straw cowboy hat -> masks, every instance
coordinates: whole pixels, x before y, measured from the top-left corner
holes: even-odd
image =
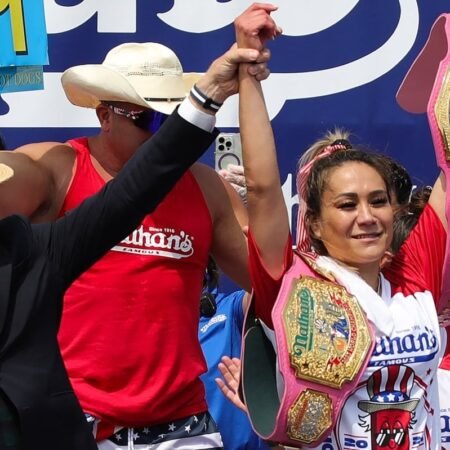
[[[128,102],[158,111],[165,114],[170,114],[185,97],[194,83],[200,78],[201,74],[193,73],[184,74],[180,61],[173,51],[161,44],[149,42],[150,43],[125,43],[111,49],[106,56],[102,64],[91,64],[75,66],[66,70],[63,74],[61,80],[66,95],[70,102],[78,106],[90,108],[96,108],[101,101],[115,101]]]

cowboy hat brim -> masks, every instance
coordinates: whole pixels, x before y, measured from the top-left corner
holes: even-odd
[[[127,78],[115,70],[104,65],[99,64],[74,66],[63,73],[61,80],[63,88],[68,99],[74,105],[90,108],[95,108],[103,101],[114,101],[127,102],[167,114],[171,114],[186,96],[194,83],[201,77],[201,73],[187,73],[180,77],[168,76],[158,77],[152,77],[141,75],[131,76]]]

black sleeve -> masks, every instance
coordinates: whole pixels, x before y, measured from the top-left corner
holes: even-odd
[[[158,132],[142,145],[119,173],[115,179],[107,183],[103,189],[52,224],[33,225],[34,237],[41,246],[45,246],[50,257],[60,270],[65,284],[67,287],[85,270],[97,260],[108,250],[134,230],[146,214],[152,212],[186,171],[210,146],[217,134],[217,129],[212,133],[206,132],[186,121],[175,111],[165,122]]]

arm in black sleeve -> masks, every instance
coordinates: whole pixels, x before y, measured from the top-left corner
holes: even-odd
[[[193,125],[182,118],[175,111],[165,122],[158,132],[142,145],[120,172],[115,179],[106,184],[100,192],[85,201],[53,224],[33,226],[35,236],[41,245],[46,246],[50,256],[60,269],[66,287],[109,249],[135,229],[145,215],[153,211],[184,173],[207,149],[217,135],[217,131],[209,133]]]

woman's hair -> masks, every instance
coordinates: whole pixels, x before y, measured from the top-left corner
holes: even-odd
[[[351,147],[350,138],[350,134],[349,132],[339,128],[335,128],[333,131],[329,130],[320,138],[313,143],[302,155],[299,159],[298,164],[298,171],[310,162],[316,157],[323,152],[325,148],[331,145],[337,141],[347,141]]]
[[[346,143],[343,147],[322,158],[318,158],[312,165],[308,178],[303,182],[306,182],[305,197],[299,201],[306,201],[305,220],[305,226],[313,248],[319,254],[326,255],[327,251],[324,245],[319,239],[315,238],[311,228],[313,221],[319,217],[321,212],[321,202],[323,193],[327,186],[329,173],[331,170],[349,162],[357,162],[365,164],[373,168],[381,177],[385,184],[388,197],[392,188],[390,180],[390,174],[387,168],[387,164],[380,159],[379,155],[375,154],[363,149],[353,147],[348,140],[350,134],[348,132],[338,129],[326,133],[324,137],[314,143],[305,153],[301,158],[299,162],[299,170],[312,161],[326,149],[334,146],[339,141],[339,144]]]
[[[379,154],[378,156],[382,162],[384,162],[387,166],[387,170],[389,174],[392,186],[392,192],[394,193],[399,207],[402,208],[409,204],[411,194],[413,186],[412,181],[408,172],[401,164],[396,161],[391,157],[387,155],[383,155]]]
[[[416,224],[424,208],[428,202],[432,190],[432,186],[426,186],[416,189],[411,195],[411,199],[408,205],[397,213],[394,218],[394,222],[393,237],[391,245],[391,251],[394,255],[398,252],[405,241]]]

